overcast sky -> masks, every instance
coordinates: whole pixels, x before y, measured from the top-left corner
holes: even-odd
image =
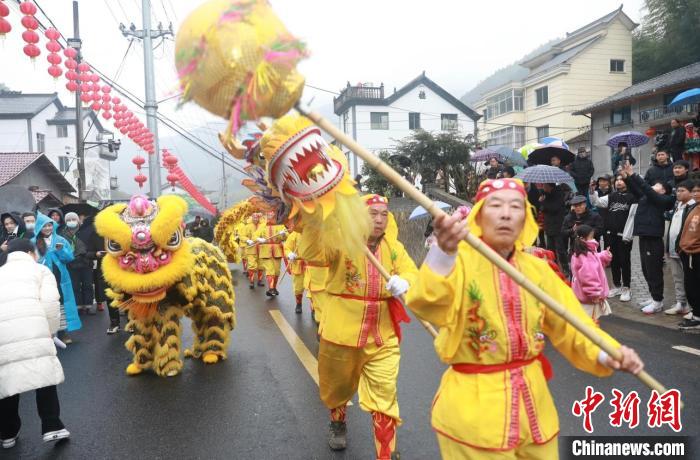
[[[403,0],[270,0],[273,7],[292,33],[306,41],[312,56],[299,66],[308,84],[333,91],[341,89],[348,82],[383,82],[387,88],[400,87],[425,70],[427,75],[458,98],[496,70],[513,62],[547,41],[564,35],[618,8],[620,3],[608,0],[590,0],[579,2],[554,0],[516,1],[491,0],[487,1],[433,0],[429,2],[415,2]],[[136,41],[123,61],[129,42],[119,31],[117,23],[134,21],[141,28],[141,0],[80,0],[80,26],[85,59],[143,99],[143,55],[140,43]],[[47,73],[45,42],[42,37],[42,54],[33,64],[22,52],[20,15],[15,0],[5,0],[11,7],[13,30],[0,45],[0,82],[14,90],[26,92],[60,92],[64,103],[71,105],[63,77],[56,84]],[[216,146],[215,134],[219,120],[191,104],[176,112],[175,100],[161,104],[161,111],[189,128],[204,127],[209,134],[205,141]],[[172,41],[167,41],[156,48],[157,96],[161,100],[176,93],[177,85],[174,68],[174,47]],[[146,0],[152,2],[154,23],[173,21],[174,29],[202,0]],[[39,4],[65,36],[72,35],[72,0],[37,0]],[[313,97],[313,107],[329,107],[333,94],[306,89],[303,99],[306,103]],[[624,11],[636,22],[641,21],[643,0],[632,0],[625,3]],[[161,129],[161,136],[172,135],[165,129]],[[130,156],[119,161],[129,162]],[[45,22],[40,12],[37,18]]]

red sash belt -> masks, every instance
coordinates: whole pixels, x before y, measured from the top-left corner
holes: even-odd
[[[385,301],[388,303],[388,307],[394,331],[400,343],[402,337],[402,333],[400,324],[401,322],[410,323],[410,318],[400,300],[395,297],[387,297],[373,298],[365,296],[359,296],[348,294],[331,294],[331,295],[347,299],[358,300],[368,302],[378,302]]]
[[[511,361],[511,362],[495,364],[482,364],[462,363],[452,364],[452,368],[459,373],[468,374],[492,373],[515,369],[526,366],[532,363],[536,360],[540,361],[545,379],[550,380],[553,376],[553,372],[551,364],[544,354],[540,353],[537,357],[526,360]]]

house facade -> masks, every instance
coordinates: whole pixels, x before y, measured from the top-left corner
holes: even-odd
[[[585,116],[572,116],[573,112],[630,86],[632,79],[632,32],[637,25],[622,10],[621,6],[614,11],[572,32],[537,49],[517,63],[500,70],[482,82],[462,97],[462,101],[475,109],[482,117],[478,125],[481,141],[490,147],[508,146],[514,148],[552,136],[567,140],[580,135],[588,129],[589,121]]]
[[[700,62],[695,63],[628,87],[623,90],[578,111],[575,115],[590,115],[592,159],[598,174],[611,173],[611,157],[613,149],[607,145],[608,139],[617,133],[627,131],[636,131],[650,135],[650,141],[645,145],[633,149],[632,153],[637,160],[636,169],[643,174],[650,165],[652,152],[655,147],[655,135],[669,133],[671,129],[670,122],[675,117],[683,124],[692,120],[700,110],[700,104],[691,104],[669,107],[670,103],[676,95],[688,89],[700,87]]]
[[[56,167],[73,187],[78,188],[78,174],[76,152],[76,110],[63,105],[56,94],[24,94],[12,91],[2,91],[0,95],[0,152],[18,152],[43,153]],[[109,151],[107,145],[96,145],[114,137],[113,133],[104,128],[95,113],[86,107],[82,112],[82,118],[85,148],[86,198],[93,201],[110,198],[110,163],[117,159],[117,153]]]
[[[361,145],[374,153],[393,150],[399,141],[419,129],[431,132],[453,131],[464,137],[475,133],[478,114],[430,79],[423,73],[403,87],[390,95],[386,94],[383,84],[375,86],[370,83],[352,86],[348,83],[347,87],[334,100],[334,113],[339,116],[339,127]],[[342,149],[348,158],[351,172],[353,176],[361,173],[363,163],[361,159],[344,147]]]

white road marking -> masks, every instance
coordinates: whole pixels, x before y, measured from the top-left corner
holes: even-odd
[[[700,349],[679,345],[680,346],[673,346],[672,348],[677,350],[682,351],[699,356],[700,356]]]

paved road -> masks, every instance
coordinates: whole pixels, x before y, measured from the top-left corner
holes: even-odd
[[[316,385],[269,312],[277,309],[299,338],[298,345],[315,355],[318,347],[308,308],[302,316],[294,314],[289,279],[284,280],[280,298],[268,301],[262,288],[250,292],[239,272],[235,272],[242,285],[237,287],[238,328],[233,333],[229,361],[208,368],[200,362],[187,362],[181,376],[167,380],[148,374],[130,378],[123,373],[131,358],[122,345],[128,335],[106,336],[107,314],[84,318],[84,329],[74,334],[75,344],[59,354],[68,380],[59,387],[63,419],[73,436],[69,442],[53,447],[41,444],[33,397],[22,397],[21,409],[24,423],[17,446],[11,451],[0,451],[0,458],[121,458],[370,459],[373,447],[369,417],[355,405],[349,409],[349,449],[343,453],[331,453],[326,446],[327,412],[319,400]],[[414,320],[403,335],[399,398],[404,425],[399,432],[399,445],[404,459],[438,458],[437,444],[429,426],[429,407],[444,367],[436,360],[428,334]],[[700,337],[620,319],[606,318],[602,325],[621,341],[639,349],[651,372],[668,385],[682,390],[687,409],[683,414],[684,434],[700,432],[699,396],[691,389],[696,383],[700,357],[670,348],[676,344],[700,349]],[[554,365],[555,377],[551,386],[560,413],[562,435],[582,435],[581,420],[569,415],[572,402],[583,397],[586,384],[608,395],[611,387],[639,391],[644,403],[650,393],[628,374],[602,380],[577,372],[551,349],[548,353]],[[594,415],[595,434],[624,434],[629,432],[607,426],[608,408],[602,406]],[[632,433],[638,435],[673,433],[668,429],[654,430],[641,426]],[[185,345],[192,342],[188,325],[184,334]]]

